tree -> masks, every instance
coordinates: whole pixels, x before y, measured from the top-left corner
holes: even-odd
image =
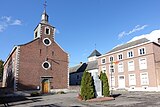
[[[109,86],[108,81],[108,77],[107,79],[106,73],[102,73],[102,71],[100,75],[100,79],[102,82],[102,95],[106,96],[105,97],[110,95]]]
[[[84,100],[87,100],[95,97],[94,90],[94,82],[92,77],[90,73],[86,71],[84,71],[81,82],[81,89],[80,94]]]
[[[2,79],[3,73],[3,65],[4,61],[0,60],[0,81]]]

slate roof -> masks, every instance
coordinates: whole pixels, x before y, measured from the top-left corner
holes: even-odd
[[[95,49],[88,57],[88,58],[91,57],[96,56],[100,56],[101,54]]]
[[[69,73],[81,72],[85,72],[84,71],[86,68],[87,64],[85,63],[81,63],[83,64],[80,64],[76,66],[69,68]]]
[[[69,68],[69,73],[75,73],[84,72],[85,70],[89,70],[98,69],[98,61],[97,60],[95,61],[88,62],[86,63],[80,64],[76,66]]]
[[[87,66],[86,69],[89,70],[98,69],[98,61],[97,60],[95,61],[87,62]]]
[[[135,46],[139,44],[141,44],[149,41],[149,40],[145,38],[141,38],[143,39],[136,40],[125,44],[114,48],[110,51],[108,53],[114,52],[120,50],[130,47]]]

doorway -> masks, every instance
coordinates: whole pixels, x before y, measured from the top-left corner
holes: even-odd
[[[125,78],[123,75],[119,76],[118,81],[118,83],[119,87],[117,88],[124,89],[125,87]]]
[[[50,83],[49,79],[43,79],[42,82],[42,93],[49,93],[50,91]]]

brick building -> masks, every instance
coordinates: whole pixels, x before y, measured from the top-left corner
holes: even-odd
[[[45,93],[47,93],[54,89],[67,89],[68,87],[69,76],[68,69],[68,55],[58,44],[54,39],[55,33],[55,27],[54,27],[48,23],[48,16],[46,12],[46,10],[45,9],[42,15],[41,20],[41,21],[34,30],[34,40],[28,43],[21,45],[15,46],[6,60],[4,64],[3,82],[2,86],[10,88],[14,90],[14,91],[19,90],[31,90],[38,89]]]
[[[114,48],[112,50],[105,54],[98,57],[98,62],[99,72],[101,71],[106,72],[107,75],[109,79],[109,83],[111,88],[114,89],[123,89],[137,91],[160,91],[160,39],[158,40],[159,42],[154,42],[149,40],[145,38],[141,38],[143,39],[136,40]],[[115,62],[117,63],[112,63]]]

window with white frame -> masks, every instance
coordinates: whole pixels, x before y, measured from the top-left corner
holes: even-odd
[[[133,56],[133,51],[128,51],[128,55],[127,53],[128,57],[128,58],[132,58],[134,55]]]
[[[122,62],[118,64],[118,72],[123,72],[123,63]]]
[[[114,87],[115,85],[115,77],[114,76],[110,76],[110,88],[111,86]]]
[[[136,79],[135,74],[129,74],[129,84],[130,86],[135,85],[136,85]]]
[[[109,72],[110,74],[115,72],[114,65],[110,64],[109,67]]]
[[[146,54],[146,51],[144,47],[143,48],[139,48],[139,55],[143,55]]]
[[[133,61],[128,61],[128,71],[134,71],[134,61],[132,60]]]
[[[109,59],[110,62],[113,62],[114,61],[114,57],[112,56],[110,56]]]
[[[122,54],[118,54],[117,58],[118,56],[118,60],[122,60],[123,59],[123,55]]]
[[[103,73],[106,73],[106,66],[102,66],[101,70],[102,70]]]
[[[149,83],[148,77],[148,73],[141,73],[140,75],[141,81],[141,85],[148,85]]]
[[[147,62],[146,58],[140,58],[139,61],[139,66],[140,70],[147,69]]]
[[[104,58],[101,59],[101,64],[105,64],[106,63],[106,59]]]

